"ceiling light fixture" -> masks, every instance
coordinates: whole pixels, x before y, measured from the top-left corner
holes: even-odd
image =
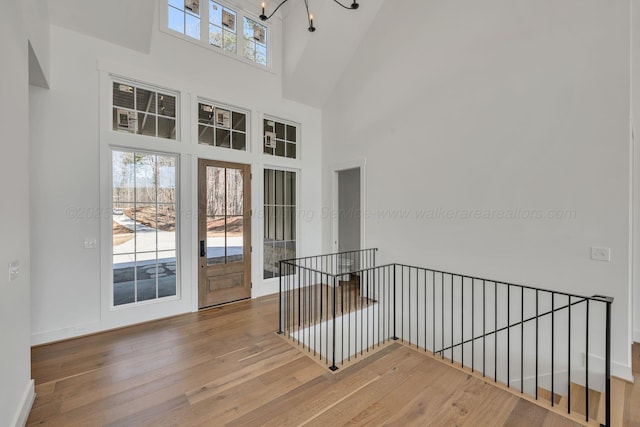
[[[265,13],[266,3],[262,1],[262,12],[259,17],[263,22],[271,18],[283,4],[289,0],[283,0],[274,10],[268,17]],[[303,0],[306,8],[309,28],[308,26],[308,32],[314,32],[316,28],[314,27],[313,22],[313,14],[309,12],[309,0]],[[353,0],[352,4],[348,6],[343,4],[337,0],[332,0],[336,3],[342,7],[349,10],[355,10],[359,8],[359,5],[356,0]]]

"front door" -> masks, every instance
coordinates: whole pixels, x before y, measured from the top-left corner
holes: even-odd
[[[198,174],[199,210],[198,214],[199,254],[199,307],[203,308],[251,297],[251,249],[250,165],[231,163],[200,159]]]

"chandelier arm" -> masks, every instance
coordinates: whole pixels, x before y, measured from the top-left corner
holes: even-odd
[[[269,19],[277,12],[280,7],[288,1],[289,0],[283,0],[274,10],[274,11],[263,19],[261,18],[264,22],[265,21]]]
[[[358,4],[354,1],[351,6],[347,6],[343,4],[340,1],[336,0],[332,0],[336,3],[342,7],[349,10],[354,10],[358,8],[357,5]],[[354,6],[355,4],[355,8]]]
[[[308,28],[310,32],[316,31],[315,30],[309,9],[308,0],[304,0],[304,4],[305,4],[308,22],[309,27]]]

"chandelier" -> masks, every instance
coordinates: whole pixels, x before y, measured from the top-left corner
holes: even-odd
[[[266,3],[262,1],[262,12],[259,17],[263,22],[271,18],[283,4],[289,0],[283,0],[274,10],[272,13],[267,16],[265,13]],[[316,28],[314,27],[313,22],[313,14],[310,13],[309,8],[309,0],[303,0],[306,8],[308,23],[308,32],[314,32]],[[349,10],[355,10],[359,8],[359,5],[356,0],[353,0],[352,4],[347,6],[343,4],[337,0],[332,0],[336,3],[342,7]]]

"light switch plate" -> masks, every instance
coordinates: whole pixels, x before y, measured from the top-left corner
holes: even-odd
[[[591,260],[610,262],[611,252],[610,248],[602,247],[591,247]]]

